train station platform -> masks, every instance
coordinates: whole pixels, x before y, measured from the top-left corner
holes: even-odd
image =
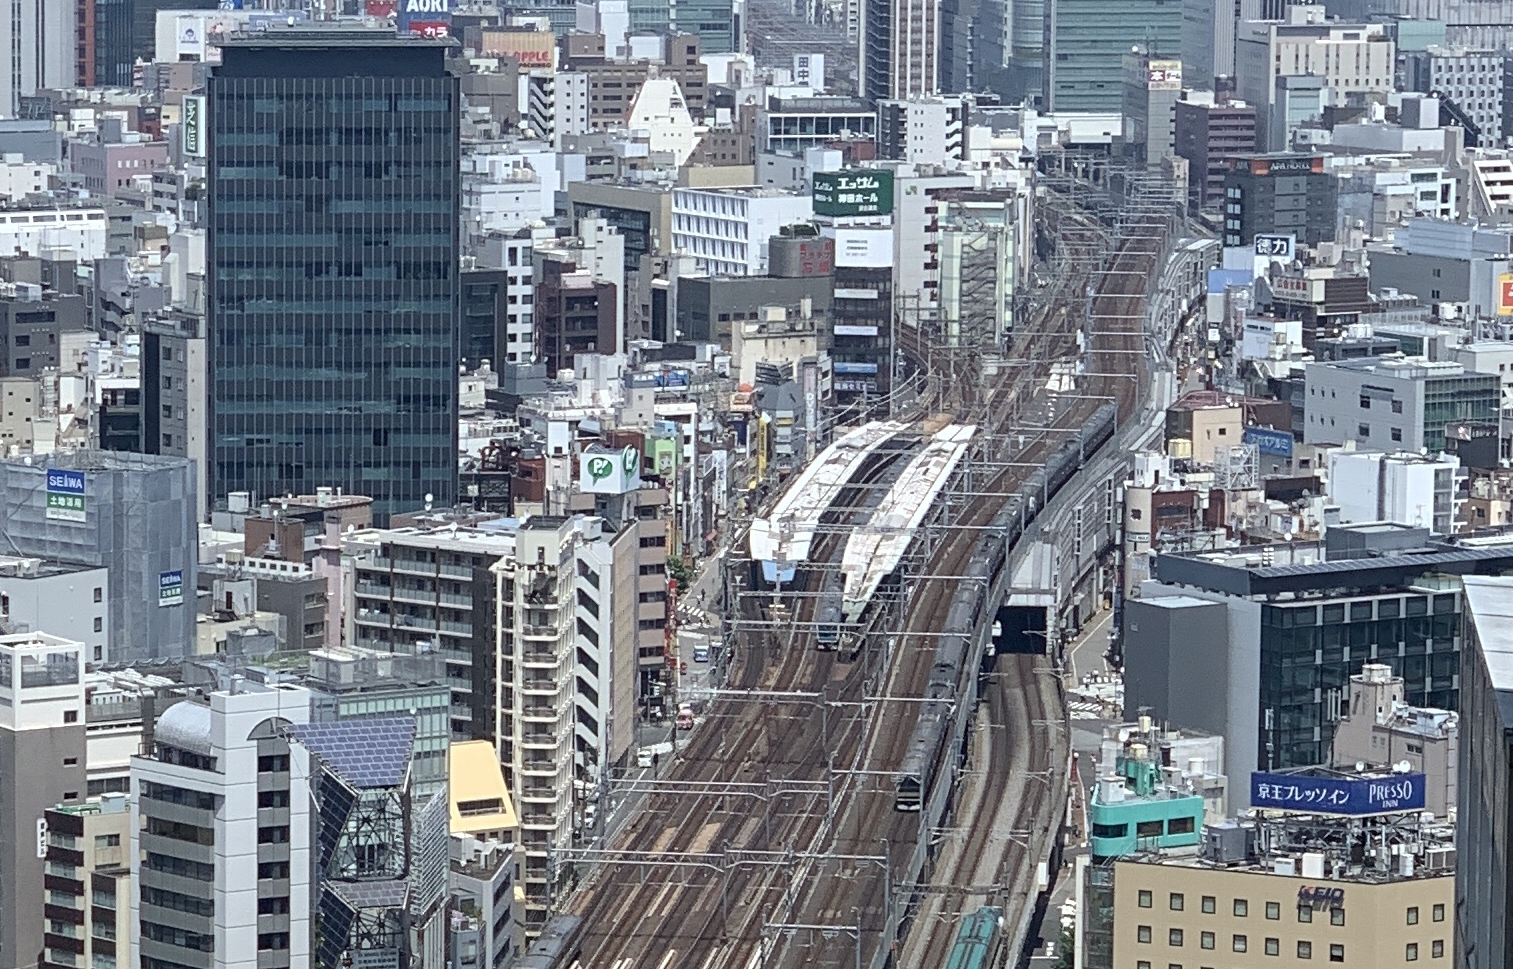
[[[867,521],[849,537],[842,557],[843,587],[843,611],[847,621],[854,621],[864,609],[884,577],[897,568],[918,527],[961,459],[977,429],[974,425],[951,424],[941,429],[902,472]]]
[[[831,444],[792,481],[768,517],[753,519],[749,531],[749,547],[751,558],[762,563],[764,581],[768,583],[787,583],[793,580],[798,564],[808,559],[811,544],[821,518],[865,461],[880,445],[905,429],[905,424],[890,421],[870,423],[848,433]]]

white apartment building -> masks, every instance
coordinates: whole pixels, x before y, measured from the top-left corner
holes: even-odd
[[[45,812],[60,805],[82,804],[86,796],[86,750],[82,644],[40,632],[0,636],[0,969],[36,966],[38,952],[53,945],[45,937],[43,874],[66,880],[73,895],[83,895],[82,858],[50,858]]]
[[[590,129],[589,92],[588,74],[578,72],[560,72],[532,71],[527,78],[527,117],[532,133],[558,150],[562,148],[564,137],[586,134]]]
[[[108,569],[68,564],[31,557],[0,556],[0,615],[8,619],[17,630],[44,630],[85,645],[86,662],[103,661],[110,641],[110,586]]]
[[[29,194],[47,192],[50,187],[50,179],[57,171],[57,167],[49,163],[37,162],[25,162],[21,153],[6,153],[0,160],[0,197],[17,202]]]
[[[542,145],[543,151],[478,151],[465,153],[461,160],[462,216],[466,234],[475,244],[489,233],[514,231],[553,214],[557,177],[554,156],[550,149]]]
[[[639,530],[631,526],[616,532],[607,530],[603,519],[579,517],[575,601],[575,625],[577,633],[577,665],[575,759],[581,780],[591,787],[601,784],[606,768],[622,761],[634,745],[636,714]]]
[[[1237,25],[1236,60],[1237,93],[1241,99],[1257,106],[1257,134],[1260,150],[1286,150],[1288,146],[1269,144],[1270,113],[1276,102],[1276,80],[1284,76],[1311,76],[1321,78],[1338,98],[1353,94],[1391,94],[1395,89],[1395,44],[1387,36],[1383,25],[1342,23],[1325,19],[1324,6],[1300,5],[1287,8],[1287,21],[1244,21]]]
[[[518,809],[525,861],[524,876],[528,926],[539,926],[545,917],[549,850],[571,839],[573,815],[574,745],[576,710],[573,679],[576,662],[575,596],[575,531],[572,519],[558,516],[533,516],[520,525],[515,556],[495,564],[496,637],[494,734],[496,749]]]
[[[961,96],[918,96],[907,100],[887,100],[878,102],[878,149],[880,157],[904,162],[910,165],[934,165],[946,167],[963,159],[965,151],[964,105]]]
[[[310,757],[303,747],[290,744],[283,728],[309,722],[311,693],[292,684],[271,688],[232,679],[231,689],[177,702],[158,717],[152,751],[132,758],[131,841],[133,931],[128,965],[176,964],[224,969],[307,969],[312,964],[311,899]]]
[[[107,256],[108,221],[104,209],[47,209],[14,210],[0,214],[0,256],[21,255],[37,256],[59,249],[71,251],[80,263],[91,262]]]
[[[1435,534],[1448,536],[1454,532],[1457,507],[1457,479],[1464,476],[1455,457],[1430,457],[1414,454],[1345,450],[1330,451],[1328,462],[1328,500],[1339,509],[1341,523],[1360,524],[1385,521],[1416,527],[1427,527]]]
[[[482,268],[498,268],[506,270],[506,344],[502,351],[502,364],[530,364],[535,356],[534,328],[534,252],[536,246],[555,238],[550,228],[533,226],[510,233],[495,233],[484,239],[478,251],[478,265]]]
[[[673,190],[673,247],[676,252],[693,256],[698,273],[733,276],[763,275],[768,272],[768,242],[782,227],[811,220],[813,214],[811,197],[778,190],[753,187],[696,189],[680,188]]]

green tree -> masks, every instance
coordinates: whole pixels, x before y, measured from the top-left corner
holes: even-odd
[[[681,594],[687,590],[693,581],[693,576],[691,570],[680,557],[672,556],[667,559],[666,566],[667,573],[677,582],[678,592]]]
[[[1057,956],[1053,969],[1072,969],[1074,961],[1075,938],[1072,925],[1066,925],[1062,927],[1059,940]]]

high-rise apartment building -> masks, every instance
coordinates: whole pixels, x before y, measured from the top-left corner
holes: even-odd
[[[76,31],[78,12],[75,0],[11,0],[0,19],[0,51],[4,52],[4,69],[0,69],[0,114],[13,118],[18,116],[22,98],[29,97],[41,88],[67,88],[76,84],[77,56]]]
[[[1224,197],[1224,184],[1231,156],[1254,153],[1256,145],[1256,109],[1245,102],[1206,102],[1190,96],[1177,101],[1174,107],[1174,131],[1175,153],[1187,160],[1190,166],[1189,184],[1191,197],[1201,209],[1219,205]]]
[[[864,0],[864,23],[860,45],[860,74],[863,96],[870,100],[892,99],[903,100],[936,94],[939,90],[938,58],[941,44],[941,0]]]
[[[1463,579],[1465,607],[1459,674],[1461,690],[1461,735],[1456,843],[1454,965],[1463,969],[1492,969],[1506,965],[1513,948],[1513,869],[1510,865],[1509,831],[1513,817],[1513,646],[1506,632],[1513,620],[1513,580],[1469,575]]]
[[[213,497],[244,490],[263,497],[336,484],[374,499],[374,519],[383,525],[393,512],[419,508],[429,497],[445,507],[455,499],[459,338],[459,81],[445,70],[446,41],[396,37],[377,31],[282,32],[229,39],[208,87],[210,129],[208,169],[209,472]]]
[[[151,750],[131,759],[132,813],[130,855],[134,875],[133,918],[129,965],[155,969],[310,969],[311,963],[311,775],[305,749],[291,746],[286,731],[309,720],[311,694],[291,684],[272,688],[241,682],[237,676],[229,689],[183,700],[165,710],[154,725]]]
[[[44,886],[77,896],[83,894],[82,859],[50,858],[46,812],[57,807],[82,803],[86,795],[85,750],[85,709],[82,644],[42,633],[0,635],[0,969],[31,969],[45,948]]]
[[[131,933],[131,884],[127,853],[130,843],[130,814],[125,793],[110,793],[81,804],[62,804],[48,810],[45,815],[48,871],[39,890],[45,892],[44,914],[48,923],[45,939],[47,950],[38,969],[69,969],[76,966],[101,967],[121,966]]]

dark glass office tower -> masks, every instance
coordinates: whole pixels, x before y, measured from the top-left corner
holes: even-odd
[[[215,499],[246,490],[256,499],[331,485],[374,498],[374,520],[385,524],[392,512],[421,508],[428,493],[440,507],[455,500],[459,339],[459,83],[444,67],[447,40],[400,39],[382,32],[313,30],[250,35],[229,40],[208,86],[210,488]]]

